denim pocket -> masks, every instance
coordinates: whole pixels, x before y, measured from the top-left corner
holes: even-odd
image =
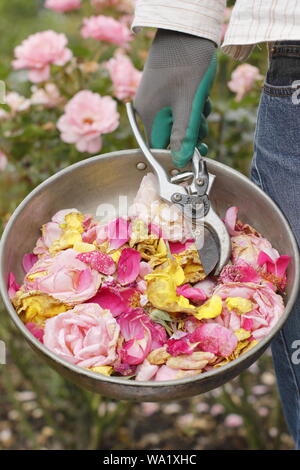
[[[292,97],[295,102],[292,104],[298,104],[297,98],[299,95],[299,102],[300,100],[300,41],[283,41],[281,42],[276,42],[272,47],[269,67],[263,89],[265,93],[271,96],[287,98]]]

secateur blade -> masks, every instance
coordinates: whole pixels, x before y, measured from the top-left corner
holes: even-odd
[[[209,193],[213,184],[215,176],[207,172],[206,162],[196,148],[192,159],[193,167],[193,171],[187,171],[180,173],[169,179],[165,170],[159,163],[153,155],[143,139],[136,120],[135,111],[131,103],[127,103],[126,106],[128,118],[133,132],[139,146],[158,179],[159,191],[160,197],[164,200],[170,203],[176,204],[183,212],[184,217],[188,221],[192,236],[195,242],[205,274],[208,275],[212,273],[217,275],[228,261],[231,253],[231,244],[230,237],[224,224],[213,209],[210,203],[209,197]],[[184,182],[184,187],[180,184]]]

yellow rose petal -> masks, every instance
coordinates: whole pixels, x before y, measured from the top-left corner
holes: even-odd
[[[184,297],[177,294],[176,287],[183,283],[185,278],[183,270],[176,260],[171,259],[167,259],[167,261],[153,272],[145,276],[145,280],[147,281],[147,289],[146,293],[149,301],[154,307],[172,313],[189,313],[191,314],[197,311],[196,307],[190,304],[189,300]]]
[[[220,296],[214,295],[199,307],[197,309],[195,314],[194,312],[194,316],[199,320],[204,319],[214,318],[220,315],[222,311],[222,300]]]
[[[15,307],[17,312],[24,323],[33,322],[37,323],[39,325],[43,326],[47,319],[57,315],[70,309],[71,307],[46,294],[36,291],[25,293],[21,291],[18,291],[13,301]]]
[[[253,309],[253,305],[251,301],[242,297],[227,297],[225,301],[227,307],[229,311],[233,311],[239,314],[244,314],[249,312]]]
[[[84,253],[94,251],[95,251],[95,246],[92,244],[86,243],[81,241],[81,242],[76,241],[73,246],[74,250],[79,251],[77,252]]]
[[[251,335],[252,334],[248,331],[242,328],[240,328],[234,332],[237,337],[239,341],[242,341],[250,337]]]
[[[97,366],[95,367],[89,368],[89,370],[106,376],[110,376],[111,375],[113,371],[113,367],[111,366]]]
[[[115,252],[110,254],[111,257],[115,263],[117,263],[121,255],[121,250],[116,250]]]
[[[54,254],[55,253],[62,250],[69,248],[73,248],[76,243],[82,243],[82,238],[80,233],[76,231],[67,231],[63,233],[63,234],[59,239],[54,241],[49,249],[50,253]]]
[[[60,228],[61,228],[66,231],[70,231],[68,230],[75,231],[82,233],[84,230],[83,226],[82,224],[85,217],[82,213],[73,212],[66,215],[64,219],[65,223],[60,224]]]

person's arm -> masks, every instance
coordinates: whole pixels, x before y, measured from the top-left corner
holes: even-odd
[[[208,97],[215,73],[216,67],[215,51],[219,41],[224,8],[226,0],[207,1],[203,0],[139,0],[136,5],[135,17],[132,26],[135,32],[137,28],[150,26],[158,28],[145,65],[142,79],[134,101],[134,105],[143,122],[152,148],[165,148],[170,144],[174,164],[179,167],[184,167],[193,155],[195,147],[200,143],[207,132],[207,128],[205,119],[209,112]]]

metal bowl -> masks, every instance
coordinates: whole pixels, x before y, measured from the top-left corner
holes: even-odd
[[[132,200],[144,175],[149,169],[140,150],[125,150],[106,154],[88,159],[64,169],[48,179],[31,192],[18,207],[8,222],[2,238],[0,256],[0,287],[6,308],[14,323],[37,354],[61,374],[78,385],[93,391],[116,399],[144,401],[156,401],[180,399],[199,394],[218,387],[239,374],[257,360],[286,320],[296,299],[299,286],[299,255],[297,245],[288,223],[281,212],[268,196],[243,175],[227,166],[215,161],[207,159],[208,170],[217,177],[211,196],[214,208],[222,217],[228,207],[234,205],[240,207],[239,215],[242,220],[252,225],[267,238],[278,251],[291,256],[292,260],[288,270],[288,280],[285,312],[268,337],[261,341],[252,349],[227,365],[199,375],[178,380],[157,382],[136,382],[117,377],[108,377],[97,374],[71,364],[54,354],[31,335],[17,315],[7,294],[7,281],[9,271],[14,272],[19,282],[23,279],[22,258],[25,252],[31,252],[38,237],[41,225],[49,221],[56,211],[70,207],[75,207],[84,212],[95,213],[99,203],[110,203],[118,207],[119,195],[127,195]],[[152,152],[169,173],[173,170],[169,151],[154,151]]]

